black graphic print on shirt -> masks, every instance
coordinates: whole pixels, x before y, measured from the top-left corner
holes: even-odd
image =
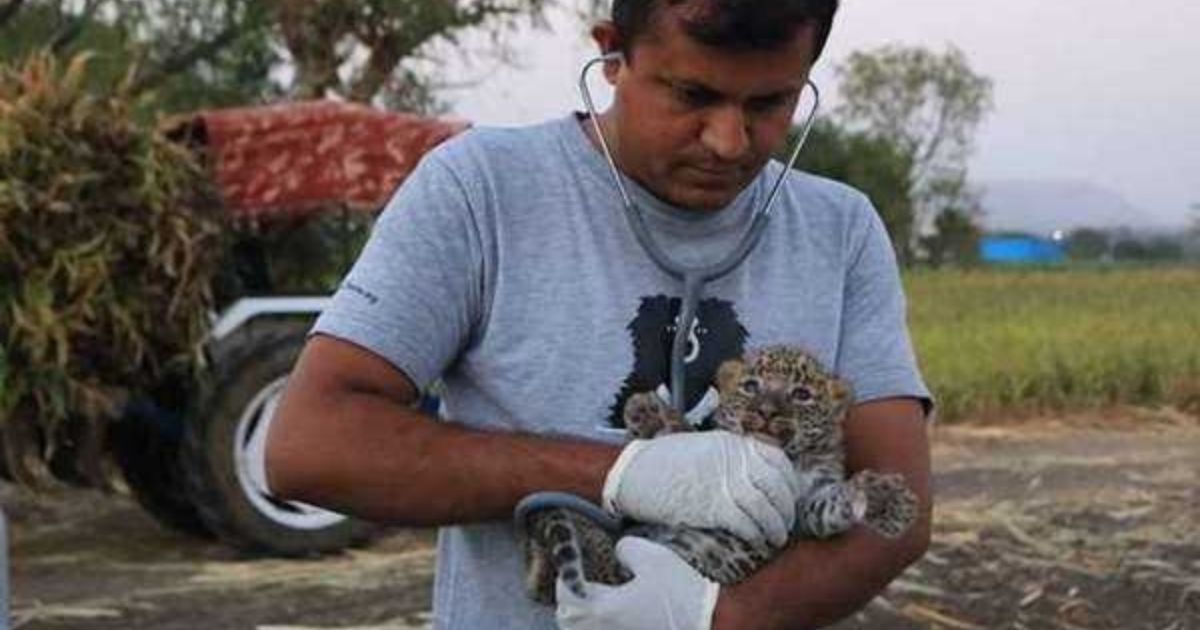
[[[634,351],[634,364],[611,408],[608,423],[612,428],[624,429],[622,411],[626,401],[632,394],[645,391],[660,391],[669,403],[671,351],[681,304],[681,298],[659,295],[642,298],[637,314],[628,326]],[[700,404],[710,393],[717,369],[723,361],[742,356],[748,333],[738,320],[738,316],[731,302],[717,299],[703,299],[698,306],[696,320],[690,333],[686,355],[685,383],[687,407],[694,415],[704,408]],[[702,417],[689,418],[700,428],[711,428],[711,410]]]

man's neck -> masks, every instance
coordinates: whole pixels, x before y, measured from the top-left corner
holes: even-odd
[[[615,139],[611,132],[612,120],[612,115],[608,112],[594,115],[590,114],[582,116],[578,120],[586,136],[596,150],[603,153],[604,149],[601,138],[597,133],[597,124],[604,135],[603,141],[607,143],[619,168],[621,163],[617,156],[618,152]]]

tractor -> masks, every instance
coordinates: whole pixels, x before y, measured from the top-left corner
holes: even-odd
[[[159,521],[175,530],[216,538],[247,551],[266,555],[303,556],[335,551],[368,540],[376,528],[370,523],[311,505],[276,499],[266,489],[264,459],[264,441],[289,373],[313,321],[329,301],[329,292],[346,270],[369,229],[370,221],[427,150],[466,128],[465,123],[383,111],[359,104],[319,101],[197,112],[168,121],[168,136],[196,151],[208,169],[229,216],[234,245],[213,294],[217,297],[204,350],[207,368],[203,384],[170,382],[133,400],[122,418],[112,426],[110,438],[113,455],[135,500]],[[318,222],[325,227],[321,238],[304,241],[292,258],[328,257],[323,278],[306,278],[310,283],[279,283],[270,250],[288,246],[280,234],[296,234]],[[421,404],[434,409],[437,398],[426,397]],[[292,276],[308,273],[291,269]]]

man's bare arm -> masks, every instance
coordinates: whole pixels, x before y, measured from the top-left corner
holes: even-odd
[[[410,525],[440,525],[510,518],[515,503],[530,493],[541,490],[569,491],[599,504],[604,477],[620,451],[616,446],[472,430],[428,417],[413,407],[419,395],[411,381],[384,359],[353,344],[331,337],[316,335],[307,344],[293,372],[266,445],[266,466],[270,488],[280,498],[312,503],[381,522]]]
[[[924,553],[929,544],[932,503],[930,484],[930,458],[926,424],[919,402],[912,399],[891,399],[856,405],[846,423],[849,471],[867,469],[901,473],[919,498],[919,518],[903,538],[888,540],[862,527],[829,541],[801,541],[744,583],[722,589],[713,624],[714,630],[738,628],[775,629],[814,628],[831,624],[859,610]]]

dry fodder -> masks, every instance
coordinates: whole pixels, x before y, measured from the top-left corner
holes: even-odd
[[[111,94],[97,95],[84,89],[88,60],[81,56],[64,65],[47,55],[35,55],[18,66],[0,67],[0,296],[4,297],[0,318],[0,419],[8,473],[28,483],[48,481],[46,465],[73,436],[86,459],[98,458],[104,422],[119,413],[128,394],[148,390],[170,373],[194,373],[212,299],[211,282],[221,251],[220,210],[201,170],[185,150],[135,122],[130,114],[131,103],[119,87]],[[95,475],[95,461],[77,463],[76,467]]]

